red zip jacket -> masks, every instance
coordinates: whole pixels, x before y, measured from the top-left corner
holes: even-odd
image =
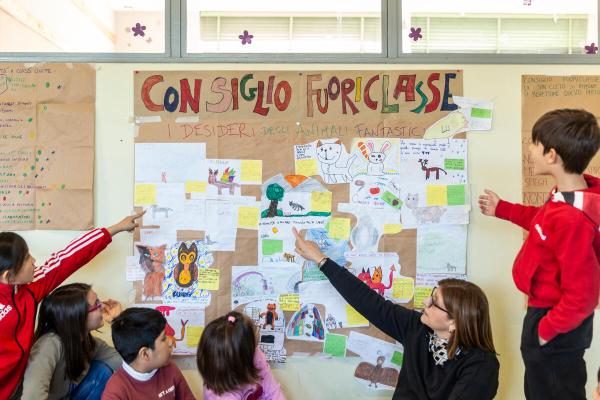
[[[542,339],[549,341],[559,334],[568,332],[578,327],[585,318],[592,314],[598,303],[600,288],[600,234],[599,230],[600,216],[600,179],[584,174],[589,189],[572,192],[557,192],[555,187],[551,192],[548,201],[541,207],[525,206],[500,200],[496,209],[496,216],[514,223],[529,231],[527,238],[516,258],[513,267],[513,278],[518,289],[528,295],[528,306],[552,309],[539,321],[538,334]]]
[[[110,233],[104,228],[89,231],[79,238],[73,241],[64,249],[52,255],[41,268],[36,269],[33,282],[23,285],[14,285],[0,284],[0,399],[8,399],[22,379],[27,363],[33,339],[36,311],[37,305],[44,297],[63,282],[69,276],[92,259],[108,245],[112,239]]]

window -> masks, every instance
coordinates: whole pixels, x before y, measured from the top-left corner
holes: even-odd
[[[550,0],[507,0],[499,2],[487,2],[467,0],[461,0],[449,3],[436,0],[404,0],[402,4],[403,29],[402,50],[406,53],[465,53],[528,54],[582,54],[586,52],[586,46],[598,42],[597,9],[598,2],[594,0],[581,0],[569,2]]]
[[[165,53],[165,4],[164,0],[6,0],[0,2],[0,53],[34,53],[38,52],[69,53]]]
[[[187,5],[187,53],[373,53],[377,54],[382,52],[381,1],[336,0],[322,1],[308,0],[301,2],[286,2],[270,0],[264,0],[258,3],[250,3],[238,0],[231,0],[219,2],[203,0],[188,0]]]

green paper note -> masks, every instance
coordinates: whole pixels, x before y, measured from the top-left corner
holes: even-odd
[[[399,209],[401,208],[403,203],[401,199],[400,199],[389,191],[385,191],[382,196],[381,199],[389,205],[394,208]]]
[[[323,352],[334,356],[341,357],[345,357],[346,355],[347,336],[338,334],[326,333]]]
[[[464,159],[445,159],[444,162],[444,169],[451,170],[464,170]]]
[[[267,256],[283,252],[283,241],[281,240],[267,239],[263,239],[262,242],[262,254],[266,256]]]
[[[480,118],[488,118],[488,119],[492,117],[492,110],[490,109],[476,108],[472,108],[471,111],[471,117]]]
[[[466,201],[465,198],[465,185],[448,185],[447,190],[447,195],[448,205],[464,205]]]
[[[391,361],[391,363],[401,366],[403,361],[403,354],[402,352],[394,351],[394,352],[390,361]]]

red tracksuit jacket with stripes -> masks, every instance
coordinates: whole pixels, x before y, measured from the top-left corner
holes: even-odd
[[[37,306],[42,299],[73,273],[92,259],[108,245],[112,240],[109,232],[104,227],[90,231],[72,242],[64,249],[53,254],[44,264],[41,268],[36,269],[33,282],[23,285],[14,285],[0,284],[0,399],[8,399],[19,383],[24,373],[32,346]]]

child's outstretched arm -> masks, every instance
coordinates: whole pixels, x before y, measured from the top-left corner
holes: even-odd
[[[347,302],[370,322],[389,336],[403,343],[407,333],[416,330],[420,322],[420,313],[403,307],[385,299],[347,270],[331,260],[327,260],[322,267],[322,271],[334,287]],[[296,237],[296,252],[306,259],[318,262],[325,257],[320,251],[316,243],[303,239],[294,227],[293,232]]]
[[[74,240],[70,243],[62,250],[53,254],[44,264],[44,265],[35,271],[33,282],[27,285],[32,291],[38,303],[45,296],[57,287],[68,277],[77,270],[86,264],[104,249],[112,241],[112,237],[117,234],[124,231],[133,231],[138,225],[137,221],[144,213],[138,213],[126,217],[118,223],[106,228],[98,228],[88,231],[82,236]]]
[[[483,194],[479,196],[479,206],[482,213],[488,216],[493,216],[510,221],[520,226],[524,229],[529,230],[530,225],[533,218],[539,210],[539,207],[529,206],[524,206],[520,204],[514,204],[500,199],[496,193],[489,189],[485,189]]]

